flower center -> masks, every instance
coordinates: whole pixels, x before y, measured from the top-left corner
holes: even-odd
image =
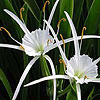
[[[76,71],[74,75],[75,77],[76,75],[79,79],[83,77],[84,75],[85,74],[81,71]]]
[[[39,52],[43,53],[44,48],[42,47],[44,46],[40,45],[39,48],[36,49],[37,52]]]

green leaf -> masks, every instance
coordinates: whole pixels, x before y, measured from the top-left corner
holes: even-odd
[[[40,18],[40,13],[41,15],[40,9],[37,4],[35,0],[24,0],[24,1],[27,5],[33,15],[38,23],[39,24],[40,24],[40,20],[39,22]]]
[[[26,4],[24,2],[23,9],[24,7],[24,11],[22,13],[24,22],[26,23],[24,24],[27,24],[28,14],[28,8]],[[24,87],[22,90],[22,94],[21,98],[24,100],[27,100],[28,96],[27,98],[28,94],[28,88],[25,89]],[[28,61],[28,56],[24,53],[23,54],[24,67],[24,70],[27,65],[29,60]],[[29,81],[29,75],[28,75],[24,82],[24,84],[28,83]],[[21,37],[23,37],[24,34],[23,33]]]
[[[88,9],[88,12],[90,8],[93,1],[94,0],[86,0],[87,11]]]
[[[64,13],[64,11],[67,11],[71,18],[73,17],[74,1],[75,0],[60,0],[60,6],[59,19],[63,18],[67,18],[66,17]],[[60,28],[60,32],[58,32],[62,34],[64,38],[67,38],[71,36],[71,31],[70,26],[68,22],[69,21],[63,22],[62,21]],[[66,49],[66,53],[68,57],[69,54],[69,44],[67,44]]]
[[[67,18],[66,17],[64,13],[64,11],[67,11],[72,19],[73,15],[73,10],[74,4],[74,0],[60,0],[60,6],[59,19],[63,18]],[[62,22],[61,25],[60,29],[61,27],[61,31],[60,31],[65,38],[66,38],[70,37],[71,33],[70,35],[71,31],[68,21],[64,22]]]
[[[11,99],[13,94],[11,88],[9,81],[8,81],[6,76],[0,67],[0,79],[2,82],[4,86],[5,87],[10,99]]]
[[[85,33],[88,34],[92,34],[90,35],[95,34],[96,34],[97,30],[98,30],[98,26],[100,21],[100,12],[99,11],[100,7],[99,2],[100,4],[100,0],[94,0],[91,6],[86,19],[85,22],[84,26],[86,26],[86,28],[87,28]],[[91,41],[88,42],[83,45],[88,45],[84,47],[87,47],[82,50],[86,52],[87,52],[88,49],[90,45]]]
[[[24,6],[23,4],[24,11],[22,11],[22,16],[25,24],[27,25],[28,15],[28,8],[26,4],[24,2]],[[21,39],[23,37],[24,33],[23,34],[22,30],[20,30],[21,35]]]
[[[44,57],[42,55],[40,58],[41,68],[43,77],[44,76],[50,76],[51,75],[49,70],[48,67],[47,63]]]
[[[59,73],[59,75],[64,75],[65,71],[64,67],[66,67],[62,64],[60,64]],[[58,84],[59,87],[60,92],[61,91],[63,86],[63,80],[58,80],[59,86]]]
[[[73,100],[77,100],[77,96],[76,93],[77,95],[76,87],[76,83],[75,80],[72,84],[71,82],[71,88],[66,97],[66,100],[70,100],[70,98]]]
[[[87,17],[85,23],[86,28],[87,27],[86,33],[89,34],[95,34],[97,30],[100,19],[100,10],[99,12],[100,6],[100,0],[94,0],[92,4]]]
[[[72,88],[68,93],[66,97],[66,100],[71,100],[69,99],[73,100],[77,100],[77,98],[76,94],[73,90]]]
[[[42,56],[40,58],[41,69],[43,77],[44,76],[50,76],[51,75],[50,72],[48,65],[45,58]],[[53,81],[51,80],[47,82],[47,94],[51,97],[52,97],[53,91]]]
[[[70,83],[63,91],[58,92],[57,98],[58,97],[59,98],[66,94],[67,93],[68,93],[71,87]]]
[[[81,15],[83,8],[83,6],[84,0],[75,0],[74,6],[75,4],[74,9],[74,13],[73,17],[76,28],[77,30],[78,28],[78,24],[80,27],[79,23]]]
[[[19,38],[20,41],[20,36],[21,32],[20,34],[20,29],[17,23],[7,14],[2,10],[7,9],[11,11],[16,14],[16,13],[12,5],[9,0],[2,0],[0,3],[0,14],[1,12],[0,16],[0,20],[2,20],[3,26],[9,30],[7,31],[11,31],[9,32],[13,33],[12,36],[15,37]],[[14,33],[17,35],[13,35]]]
[[[90,93],[87,99],[87,100],[91,100],[92,97],[95,89],[95,88],[94,86]]]

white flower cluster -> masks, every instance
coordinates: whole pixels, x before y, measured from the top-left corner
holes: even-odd
[[[100,82],[100,79],[95,77],[99,76],[98,75],[98,68],[97,64],[100,60],[100,58],[97,59],[93,61],[89,56],[84,54],[82,55],[80,55],[80,51],[79,44],[78,40],[81,39],[81,36],[77,36],[77,33],[73,23],[70,17],[66,11],[64,12],[69,22],[72,32],[73,37],[64,40],[66,44],[67,43],[73,41],[74,41],[75,50],[75,54],[69,61],[67,58],[60,45],[64,44],[63,43],[62,39],[61,41],[58,40],[57,35],[54,31],[51,25],[50,25],[56,8],[59,1],[60,0],[56,0],[56,1],[53,7],[50,15],[48,21],[45,20],[45,15],[44,13],[44,18],[43,29],[37,29],[34,31],[30,32],[27,28],[24,22],[23,22],[14,14],[8,10],[6,9],[3,10],[14,19],[19,25],[25,34],[23,38],[22,39],[22,43],[19,42],[12,37],[10,33],[9,35],[10,37],[20,45],[20,46],[13,45],[7,44],[0,44],[0,47],[4,47],[16,49],[23,51],[29,56],[33,56],[33,58],[26,67],[19,81],[18,85],[16,89],[13,97],[12,100],[14,100],[16,99],[19,92],[21,86],[33,64],[34,64],[41,55],[43,55],[49,63],[50,63],[52,72],[52,76],[44,77],[40,79],[36,80],[25,85],[23,86],[25,87],[36,84],[43,81],[53,79],[54,83],[54,93],[53,100],[57,99],[56,98],[56,79],[60,79],[75,80],[76,83],[77,95],[78,100],[81,100],[81,93],[80,84],[91,82]],[[58,47],[63,60],[64,61],[66,66],[65,75],[56,75],[55,72],[55,68],[53,63],[51,59],[46,53],[55,48]],[[90,35],[85,35],[84,34],[83,39],[90,38],[100,38],[100,36]],[[50,32],[49,33],[50,30],[53,36],[53,37],[49,34]],[[48,25],[45,25],[46,24]]]

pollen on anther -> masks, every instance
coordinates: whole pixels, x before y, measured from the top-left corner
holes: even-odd
[[[88,79],[88,78],[85,74],[84,79]]]
[[[48,46],[50,41],[51,44],[52,42],[52,40],[48,39],[47,44]]]
[[[11,36],[10,32],[5,28],[4,27],[0,27],[0,31],[4,30],[9,36]]]
[[[21,48],[24,52],[25,51],[24,47],[21,45],[20,46],[20,50]]]
[[[66,65],[63,59],[59,59],[59,63],[65,64],[63,65],[66,66]]]
[[[57,26],[58,29],[60,26],[60,24],[63,20],[65,23],[66,19],[64,18],[63,18],[59,20]]]
[[[86,30],[86,29],[85,25],[82,30],[81,37],[81,41],[83,39],[83,35],[85,30]]]
[[[43,8],[43,12],[45,12],[46,5],[48,4],[49,6],[50,2],[51,1],[47,0],[44,4]]]
[[[22,11],[26,10],[22,7],[20,10],[20,19],[23,20]]]

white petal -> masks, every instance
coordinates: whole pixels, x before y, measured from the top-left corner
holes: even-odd
[[[48,55],[43,56],[45,57],[48,62],[49,62],[51,67],[52,73],[54,76],[56,74],[55,71],[54,65],[51,59]]]
[[[28,56],[35,56],[33,57],[37,56],[40,56],[41,54],[41,52],[36,52],[35,49],[30,46],[29,46],[22,44],[23,48],[24,46],[25,52]]]
[[[39,57],[34,57],[27,66],[22,75],[16,89],[13,97],[12,100],[15,100],[16,99],[21,87],[21,86],[27,75],[32,66],[36,61]]]
[[[100,78],[94,78],[96,79],[91,79],[90,78],[91,82],[100,83]]]
[[[71,65],[70,65],[69,61],[66,56],[61,47],[59,44],[59,41],[53,29],[49,23],[45,20],[45,21],[47,25],[51,31],[53,36],[54,36],[54,38],[56,41],[58,47],[63,59],[67,66],[68,68],[69,66],[71,70],[74,74],[74,72]]]
[[[56,42],[55,44],[53,44],[49,46],[46,48],[45,49],[44,54],[57,47],[57,46]],[[99,39],[97,38],[100,38],[100,36],[92,35],[85,35],[84,34],[83,39],[95,38]],[[66,44],[67,43],[72,42],[74,39],[73,38],[69,38],[64,40]],[[62,39],[60,42],[59,40],[59,45],[62,45],[63,44]],[[79,41],[81,38],[81,36],[76,37],[78,38]]]
[[[50,76],[44,77],[34,81],[29,83],[23,86],[25,87],[33,85],[44,81],[55,79],[68,79],[70,78],[66,75],[54,75]]]
[[[0,44],[0,47],[4,47],[9,48],[20,50],[22,51],[22,49],[20,49],[20,46],[13,45],[7,44]]]
[[[76,84],[77,94],[77,96],[78,100],[81,100],[81,93],[80,84]]]
[[[70,17],[66,11],[64,11],[65,14],[69,22],[72,32],[72,34],[74,39],[75,51],[76,59],[77,65],[79,62],[79,58],[80,54],[79,45],[77,37],[77,34],[73,23]]]
[[[56,1],[53,7],[48,20],[48,23],[51,23],[55,10],[59,1],[60,0],[56,0]],[[46,30],[48,30],[48,27],[46,27]]]
[[[96,65],[100,60],[100,56],[99,58],[92,62],[93,63],[88,64],[88,67],[87,65],[85,69],[84,69],[87,76],[87,77],[92,78],[94,78],[98,76],[98,71],[97,73],[98,69],[98,66]]]
[[[10,11],[6,9],[3,10],[8,14],[10,15],[8,16],[10,16],[17,22],[24,32],[26,34],[30,34],[30,33],[25,24],[14,14]]]
[[[49,62],[51,67],[52,73],[54,76],[56,74],[55,71],[54,65],[51,59],[48,55],[43,56],[47,59],[45,60],[49,60],[47,61]],[[56,100],[56,79],[54,79],[54,93],[53,100]]]

